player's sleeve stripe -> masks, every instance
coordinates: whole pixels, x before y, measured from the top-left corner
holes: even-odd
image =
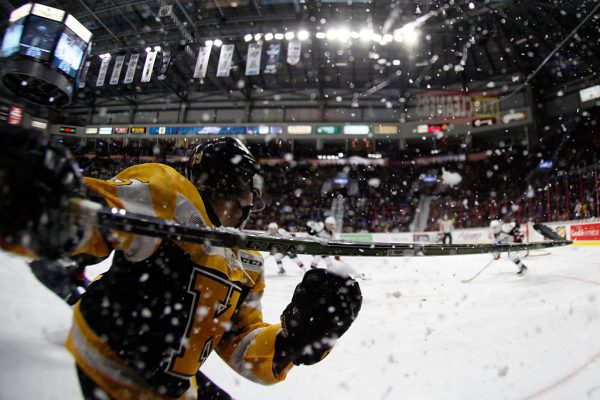
[[[230,361],[234,369],[239,373],[246,378],[255,382],[262,383],[254,374],[251,368],[248,364],[245,359],[246,352],[247,352],[249,347],[254,341],[260,332],[261,332],[266,328],[258,328],[248,334],[239,344],[235,349],[232,354]]]
[[[207,217],[200,212],[189,199],[187,199],[183,194],[177,193],[175,213],[175,220],[182,223],[188,223],[206,226]]]

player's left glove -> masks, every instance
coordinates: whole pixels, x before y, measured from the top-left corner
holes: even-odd
[[[304,364],[310,365],[318,362],[328,354],[337,339],[346,332],[357,316],[362,304],[362,294],[357,281],[348,276],[343,276],[335,274],[324,269],[313,269],[306,273],[301,283],[297,285],[291,301],[281,316],[283,331],[277,339],[276,344],[276,357],[290,361],[296,365]]]
[[[78,166],[72,159],[67,149],[57,143],[53,143],[48,136],[39,132],[12,127],[4,127],[0,132],[0,237],[3,247],[22,246],[32,251],[39,257],[55,259],[65,254],[73,248],[82,235],[81,229],[69,213],[69,199],[79,194],[82,186],[82,179]]]

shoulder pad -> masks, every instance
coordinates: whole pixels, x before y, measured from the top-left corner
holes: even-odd
[[[243,267],[246,269],[258,272],[262,272],[264,263],[263,256],[259,252],[247,250],[239,250],[238,255]]]

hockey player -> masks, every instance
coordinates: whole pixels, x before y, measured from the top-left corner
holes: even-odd
[[[285,254],[277,251],[277,249],[271,250],[271,254],[275,258],[278,269],[278,274],[285,274],[285,270],[283,267],[283,257],[287,256],[298,265],[299,268],[304,272],[304,264],[295,253],[289,252]],[[292,237],[292,235],[284,229],[279,227],[277,223],[271,222],[267,228],[267,233],[273,236],[288,237]]]
[[[318,223],[313,226],[315,227],[314,234],[316,236],[327,240],[331,240],[335,239],[335,229],[336,221],[334,217],[330,216],[325,219],[324,224],[321,229],[317,231],[316,228],[319,227]],[[314,269],[318,268],[320,261],[324,260],[328,269],[331,267],[333,263],[331,255],[324,257],[320,255],[316,255],[312,257],[310,268]],[[335,258],[339,260],[339,257]]]
[[[519,225],[516,223],[504,223],[500,220],[493,220],[490,224],[490,228],[492,231],[494,237],[493,244],[522,243],[522,234]],[[527,271],[527,267],[522,262],[517,252],[509,253],[511,261],[515,263],[519,268],[517,274],[522,275]],[[496,260],[500,259],[500,253],[493,253],[495,261]]]
[[[447,214],[444,214],[443,218],[439,220],[439,232],[443,235],[442,239],[442,243],[450,245],[452,244],[452,232],[454,229],[454,224],[453,220],[449,218]]]
[[[222,138],[202,144],[191,152],[186,176],[163,164],[143,164],[124,169],[111,180],[81,179],[78,168],[65,149],[37,132],[3,127],[0,139],[0,247],[14,253],[55,259],[67,255],[86,254],[104,258],[114,249],[112,266],[103,276],[92,283],[74,308],[74,322],[66,345],[74,356],[84,399],[230,399],[228,395],[198,370],[214,349],[230,366],[244,377],[263,384],[272,384],[283,380],[293,365],[317,363],[329,353],[335,340],[348,329],[360,309],[362,298],[358,284],[352,279],[322,270],[306,272],[281,316],[281,325],[263,323],[260,302],[265,287],[262,256],[254,252],[147,237],[98,227],[93,220],[80,218],[69,205],[72,197],[83,196],[109,206],[185,223],[202,224],[209,227],[241,227],[250,213],[263,207],[257,161],[238,139]]]

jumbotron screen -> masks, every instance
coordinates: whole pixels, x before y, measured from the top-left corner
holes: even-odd
[[[66,26],[61,35],[57,45],[52,63],[54,65],[62,71],[74,78],[79,70],[84,56],[87,43]]]
[[[49,60],[51,52],[55,44],[55,39],[61,26],[61,22],[51,20],[41,17],[32,14],[29,18],[22,37],[20,45],[21,47],[21,54],[37,59],[45,61]]]
[[[2,57],[7,57],[17,52],[19,48],[24,26],[23,27],[24,18],[23,18],[10,24],[6,30],[3,38],[1,51]]]

